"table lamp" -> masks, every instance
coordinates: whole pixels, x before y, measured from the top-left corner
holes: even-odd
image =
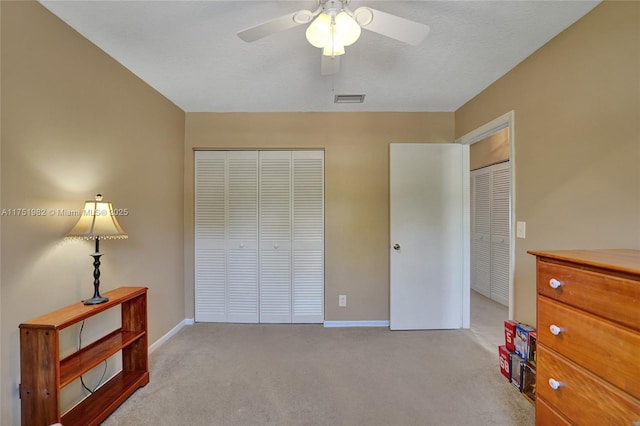
[[[93,274],[94,280],[94,296],[90,299],[84,300],[84,305],[94,305],[103,303],[109,300],[107,297],[102,297],[99,292],[100,279],[100,258],[103,254],[99,252],[99,241],[102,239],[125,239],[129,237],[118,222],[115,215],[111,202],[103,201],[101,194],[97,194],[94,201],[86,201],[81,215],[74,227],[70,230],[66,237],[72,239],[82,239],[95,240],[95,252],[91,255],[94,259],[94,270]]]

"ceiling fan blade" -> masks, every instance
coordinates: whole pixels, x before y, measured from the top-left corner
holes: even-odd
[[[332,75],[338,73],[340,66],[340,56],[331,56],[321,55],[321,75]]]
[[[265,22],[241,31],[237,33],[238,37],[239,37],[246,42],[252,42],[278,32],[282,31],[304,24],[311,22],[315,13],[307,10],[301,10]]]
[[[429,27],[424,24],[416,22],[384,12],[366,7],[360,7],[354,11],[354,18],[361,27],[380,34],[406,43],[415,46],[419,45],[427,35],[429,31]]]

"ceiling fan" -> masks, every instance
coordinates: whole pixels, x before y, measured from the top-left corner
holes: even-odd
[[[333,74],[339,71],[340,58],[345,52],[345,46],[351,45],[359,38],[362,28],[415,46],[421,43],[429,32],[429,26],[394,15],[367,7],[360,7],[352,11],[348,6],[351,0],[316,0],[317,7],[314,11],[306,10],[300,10],[262,23],[238,32],[238,37],[247,42],[252,42],[263,38],[275,33],[301,25],[310,24],[306,31],[307,40],[314,46],[322,49],[321,73],[324,75]]]

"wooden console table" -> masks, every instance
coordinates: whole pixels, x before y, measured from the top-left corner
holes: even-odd
[[[149,382],[148,356],[147,315],[147,287],[122,287],[104,294],[110,301],[97,305],[85,305],[80,302],[20,324],[20,344],[21,378],[20,393],[22,426],[50,425],[58,422],[66,426],[80,425],[84,426],[98,425],[136,390]],[[60,331],[95,315],[121,305],[121,327],[65,358],[60,360],[59,339]],[[122,370],[66,413],[60,412],[60,390],[120,350],[122,354]]]

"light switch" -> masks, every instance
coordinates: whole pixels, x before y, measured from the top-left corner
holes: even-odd
[[[526,238],[526,222],[524,222],[518,221],[517,224],[516,234],[517,238],[522,238],[522,239]]]

